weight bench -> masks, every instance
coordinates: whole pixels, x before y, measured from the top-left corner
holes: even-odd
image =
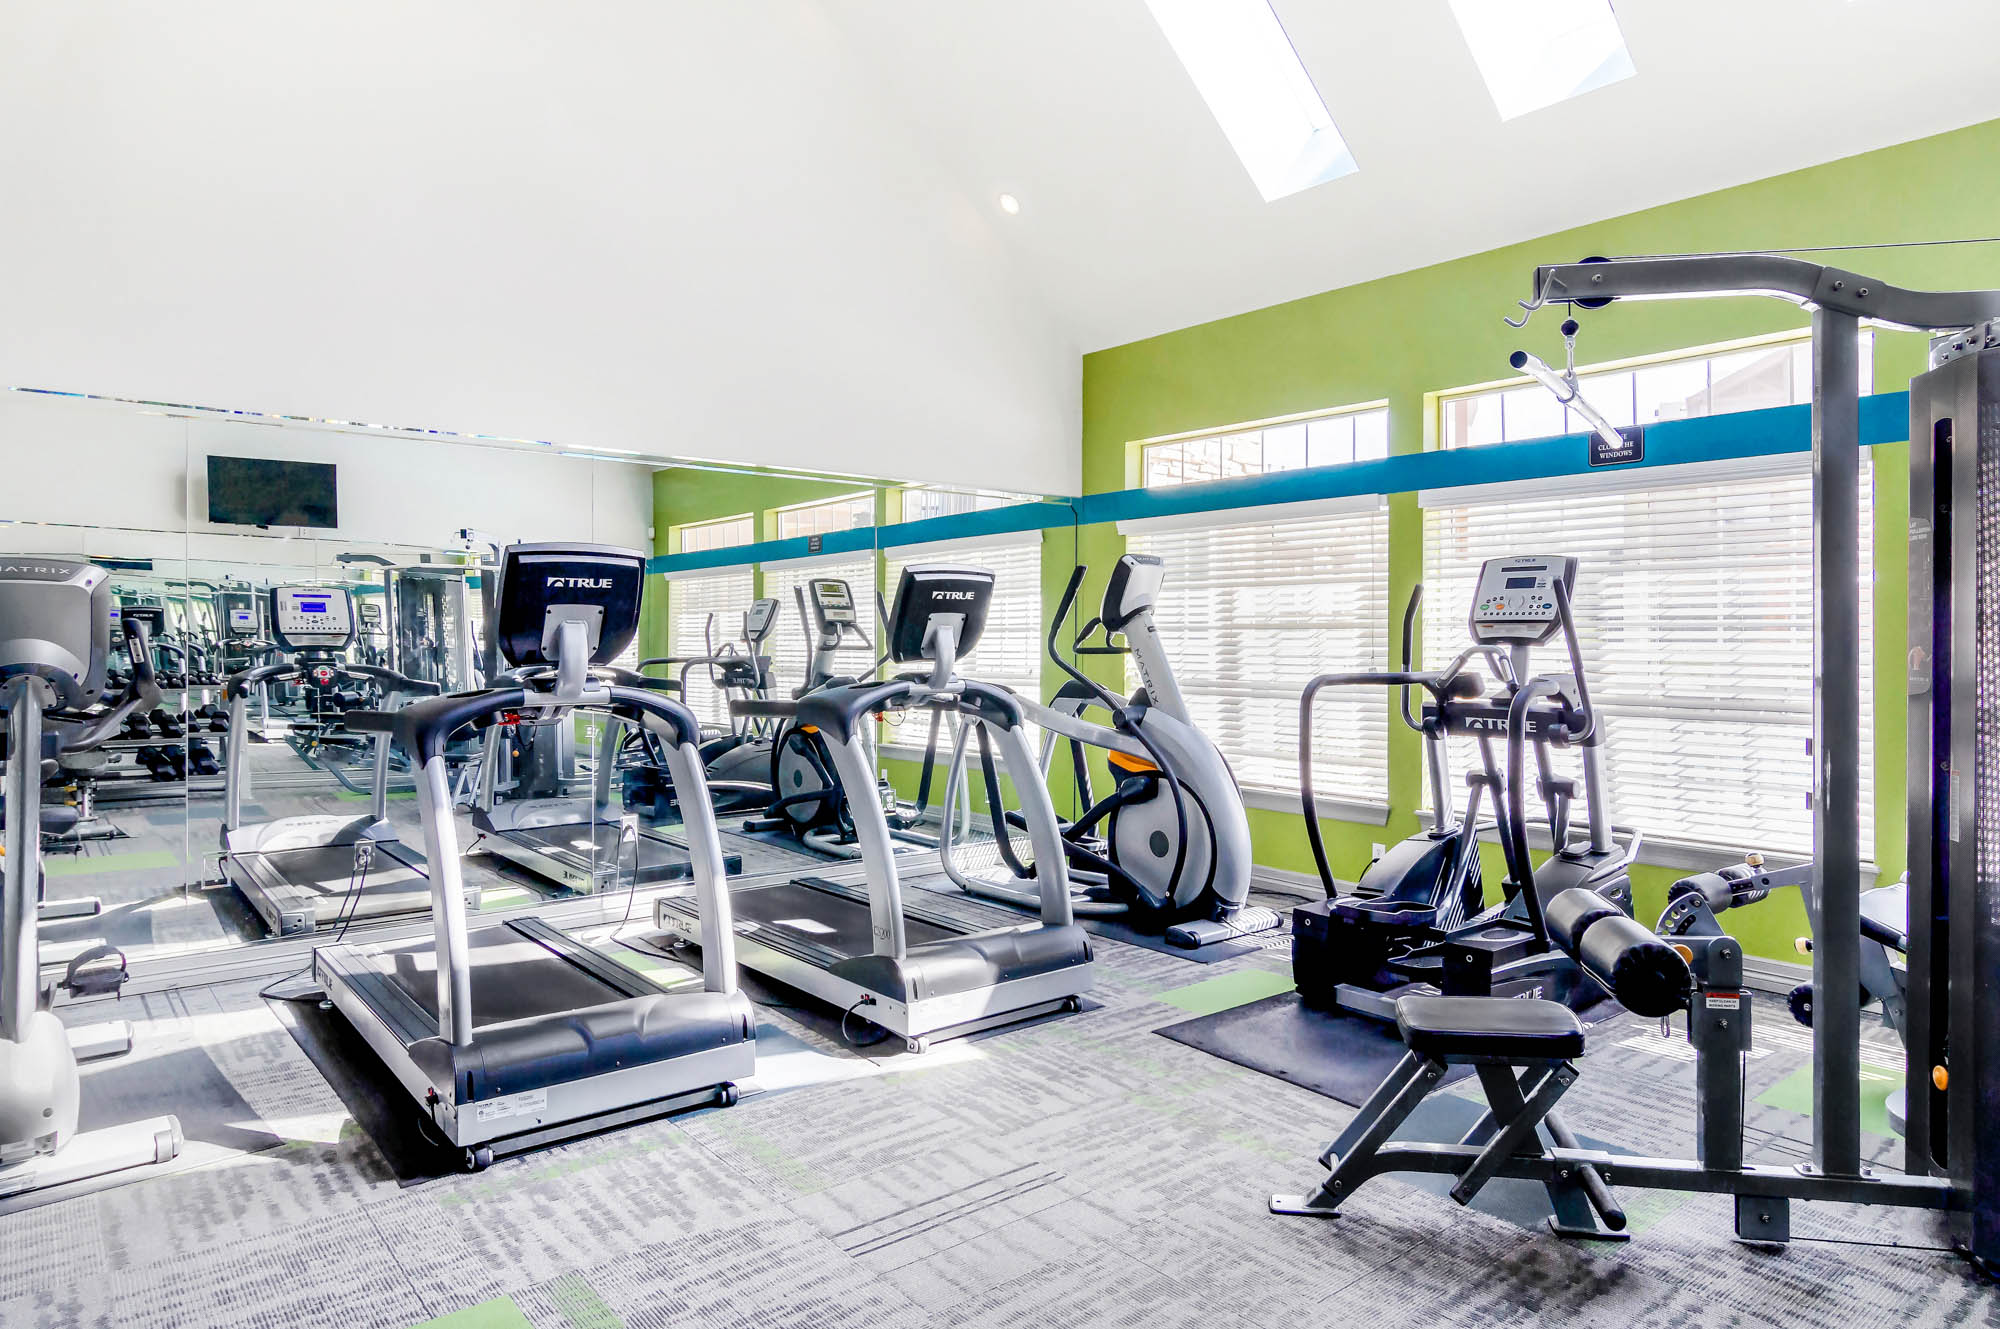
[[[1395,1003],[1396,1026],[1409,1051],[1319,1160],[1331,1173],[1311,1196],[1273,1195],[1269,1207],[1276,1214],[1337,1217],[1339,1203],[1369,1178],[1389,1171],[1420,1171],[1455,1174],[1450,1198],[1465,1206],[1504,1168],[1522,1161],[1554,1162],[1548,1146],[1574,1150],[1578,1144],[1557,1111],[1558,1102],[1576,1080],[1585,1045],[1584,1031],[1574,1011],[1553,1000],[1488,997],[1406,996]],[[1542,1180],[1552,1205],[1551,1230],[1566,1236],[1624,1241],[1626,1217],[1595,1166],[1575,1161],[1550,1168]],[[1389,1143],[1391,1136],[1455,1066],[1472,1066],[1485,1092],[1489,1108],[1458,1144]]]

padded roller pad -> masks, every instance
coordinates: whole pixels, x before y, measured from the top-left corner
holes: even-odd
[[[1476,1057],[1512,1060],[1571,1060],[1584,1055],[1584,1030],[1574,1011],[1552,1000],[1492,997],[1405,996],[1396,1002],[1397,1027],[1406,1045],[1419,1055],[1441,1059]]]
[[[1575,955],[1583,937],[1590,927],[1602,919],[1623,916],[1622,912],[1601,893],[1582,887],[1573,887],[1555,895],[1545,903],[1544,914],[1551,941],[1563,950]]]
[[[1616,1001],[1632,1013],[1649,1018],[1665,1016],[1686,1007],[1693,984],[1690,967],[1679,951],[1636,921],[1619,914],[1590,923],[1574,953],[1579,964],[1606,984]]]

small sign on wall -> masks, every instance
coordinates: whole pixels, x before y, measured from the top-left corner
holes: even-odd
[[[1617,429],[1621,441],[1615,445],[1595,431],[1588,436],[1588,465],[1592,468],[1636,463],[1644,459],[1644,426],[1628,426]]]
[[[823,550],[823,534],[811,534],[807,536],[809,554],[820,554]]]

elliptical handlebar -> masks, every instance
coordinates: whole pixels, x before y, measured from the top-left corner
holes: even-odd
[[[1567,721],[1561,726],[1560,741],[1571,743],[1589,743],[1596,732],[1596,715],[1589,697],[1587,678],[1571,606],[1569,591],[1559,578],[1553,582],[1554,598],[1568,653],[1576,692],[1576,704],[1566,708],[1572,716],[1581,717],[1581,725]]]

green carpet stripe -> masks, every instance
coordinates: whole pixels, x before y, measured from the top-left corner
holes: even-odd
[[[524,887],[502,887],[481,889],[479,907],[482,911],[511,908],[523,904],[532,902],[536,897],[535,893]]]
[[[419,1323],[411,1329],[533,1329],[532,1323],[509,1296],[502,1296]]]
[[[588,1284],[580,1275],[568,1275],[550,1282],[546,1289],[549,1299],[562,1314],[571,1329],[625,1329],[625,1321]]]
[[[1158,1000],[1197,1015],[1208,1015],[1292,990],[1295,985],[1289,975],[1260,969],[1253,969],[1214,977],[1161,994]]]
[[[371,800],[372,795],[343,789],[334,792],[334,796],[337,800],[358,802]],[[415,799],[415,790],[392,790],[387,793],[387,799]]]
[[[181,861],[175,854],[165,851],[131,851],[131,852],[44,859],[44,873],[50,878],[79,876],[128,871],[157,870],[178,867]]]
[[[1904,1076],[1901,1071],[1863,1063],[1861,1067],[1861,1127],[1880,1136],[1894,1135],[1887,1116],[1886,1100],[1893,1091],[1903,1086]],[[1809,1118],[1813,1113],[1813,1086],[1812,1067],[1807,1065],[1786,1076],[1756,1098],[1758,1104],[1793,1112]]]

